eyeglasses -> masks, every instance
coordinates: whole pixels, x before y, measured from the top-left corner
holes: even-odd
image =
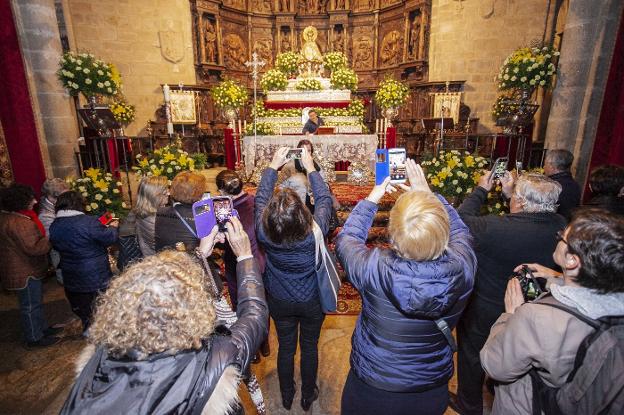
[[[559,230],[556,234],[556,239],[558,242],[562,242],[567,245],[568,245],[568,243],[565,239],[564,236],[564,232],[563,230]]]

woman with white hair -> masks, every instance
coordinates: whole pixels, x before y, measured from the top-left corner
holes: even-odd
[[[49,230],[50,226],[56,217],[55,206],[56,201],[59,195],[69,190],[68,184],[63,180],[59,178],[52,178],[45,181],[42,186],[41,191],[42,196],[39,202],[39,210],[38,215],[39,219],[43,225],[47,235],[49,235]],[[56,250],[52,249],[49,253],[52,266],[54,267],[57,280],[59,284],[63,283],[62,271],[59,267],[60,259],[60,255]]]
[[[350,215],[336,241],[336,251],[350,281],[362,295],[362,312],[357,322],[352,341],[351,368],[342,395],[342,414],[421,414],[432,415],[445,413],[448,401],[447,384],[453,373],[453,341],[450,333],[465,306],[473,286],[476,261],[468,229],[455,210],[443,197],[433,194],[428,186],[422,169],[412,160],[407,160],[407,169],[410,185],[407,192],[398,198],[390,213],[388,230],[392,245],[391,249],[371,248],[366,247],[366,239],[380,200],[386,192],[393,193],[396,189],[389,184],[389,178],[373,189],[369,196],[358,204]]]

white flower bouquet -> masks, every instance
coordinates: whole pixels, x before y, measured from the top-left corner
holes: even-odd
[[[114,65],[104,62],[96,58],[92,54],[84,53],[65,52],[62,57],[59,64],[60,68],[57,73],[59,79],[70,95],[77,95],[81,93],[87,97],[98,95],[111,96],[117,93],[121,83],[121,78]]]
[[[553,48],[545,46],[541,48],[535,47],[531,48],[527,47],[521,48],[513,52],[510,56],[506,58],[501,67],[498,77],[499,82],[498,86],[500,90],[517,89],[533,89],[539,86],[546,88],[550,87],[556,70],[555,59],[560,53]]]
[[[112,213],[117,217],[123,217],[127,212],[127,207],[125,203],[122,199],[121,187],[122,183],[115,180],[111,173],[106,173],[99,169],[93,168],[89,168],[84,172],[82,177],[74,180],[67,180],[71,189],[78,192],[82,195],[86,202],[85,209],[87,213],[94,215],[99,216],[108,211]]]
[[[269,91],[278,91],[285,90],[288,84],[287,76],[281,71],[277,69],[271,69],[266,72],[262,77],[260,84],[265,93]]]
[[[353,70],[346,68],[340,68],[333,71],[331,75],[330,82],[332,88],[342,90],[347,90],[356,91],[358,84],[358,78],[356,74]]]

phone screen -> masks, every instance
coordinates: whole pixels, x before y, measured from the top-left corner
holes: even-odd
[[[232,215],[233,207],[232,202],[230,198],[225,198],[221,199],[213,199],[213,205],[216,221],[218,225],[221,230],[225,229],[225,223],[231,219]]]
[[[494,165],[492,169],[492,179],[497,179],[501,177],[505,174],[507,167],[508,161],[507,157],[501,157],[496,160]]]
[[[303,149],[301,148],[293,148],[295,149],[290,149],[287,154],[286,158],[290,160],[297,159],[301,159],[302,157],[302,153]]]
[[[407,177],[406,174],[406,149],[395,148],[397,149],[388,149],[389,174],[390,172],[391,183],[404,183]]]

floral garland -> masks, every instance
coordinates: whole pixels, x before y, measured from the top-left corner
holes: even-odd
[[[275,62],[275,68],[279,70],[284,73],[288,77],[292,77],[297,74],[298,70],[298,64],[302,57],[299,53],[293,52],[285,52],[277,55]]]
[[[392,78],[386,78],[381,82],[375,95],[375,100],[382,109],[399,107],[406,102],[409,92],[409,88],[404,84]]]
[[[256,124],[256,135],[274,135],[273,124],[260,122]],[[246,136],[254,136],[254,123],[249,123],[246,128],[244,132]]]
[[[247,89],[238,82],[233,80],[224,80],[216,86],[211,89],[211,95],[215,104],[219,107],[229,107],[237,109],[243,106],[248,101],[248,94]]]
[[[193,156],[190,156],[188,152],[182,150],[176,146],[169,145],[155,150],[154,149],[153,153],[145,155],[138,154],[136,157],[137,165],[132,168],[141,176],[165,176],[171,181],[179,172],[188,170],[194,172],[196,162]]]
[[[356,74],[353,70],[346,68],[340,68],[333,71],[331,75],[330,83],[333,89],[346,90],[356,91],[358,83],[358,78]]]
[[[123,125],[127,125],[134,121],[135,117],[135,108],[134,106],[123,101],[119,101],[115,100],[109,106],[110,109],[116,121],[117,121]]]
[[[324,67],[328,68],[332,72],[338,69],[344,68],[348,65],[348,61],[346,56],[341,52],[329,52],[323,56],[323,61]]]
[[[58,79],[67,90],[70,95],[77,95],[80,93],[88,97],[96,95],[112,96],[117,93],[121,83],[120,76],[113,65],[98,59],[93,55],[88,53],[83,53],[65,52],[62,57],[59,64],[60,68],[57,72]]]
[[[354,98],[347,108],[319,108],[317,111],[319,116],[323,117],[328,116],[352,116],[363,117],[365,108],[364,103],[361,99]],[[265,109],[263,101],[259,100],[256,104],[255,110],[258,117],[301,117],[301,110],[293,108],[289,109]]]
[[[266,72],[263,76],[260,83],[261,86],[265,92],[272,91],[278,91],[285,90],[288,84],[287,76],[281,71],[277,69],[271,69]]]
[[[316,91],[317,90],[321,90],[322,87],[320,81],[316,79],[306,79],[299,81],[295,86],[296,89],[300,91],[307,91],[312,90]]]
[[[108,211],[112,213],[117,217],[125,216],[127,207],[125,203],[122,199],[121,189],[122,183],[114,179],[111,173],[104,173],[101,169],[89,168],[84,172],[82,177],[68,182],[71,189],[78,192],[82,195],[86,202],[85,209],[88,213],[98,216]]]
[[[498,77],[500,90],[515,89],[530,89],[540,86],[547,88],[551,86],[554,74],[556,73],[555,59],[560,53],[552,47],[545,47],[540,48],[536,47],[531,48],[527,47],[521,48],[513,52],[510,56],[506,58],[501,67]]]

